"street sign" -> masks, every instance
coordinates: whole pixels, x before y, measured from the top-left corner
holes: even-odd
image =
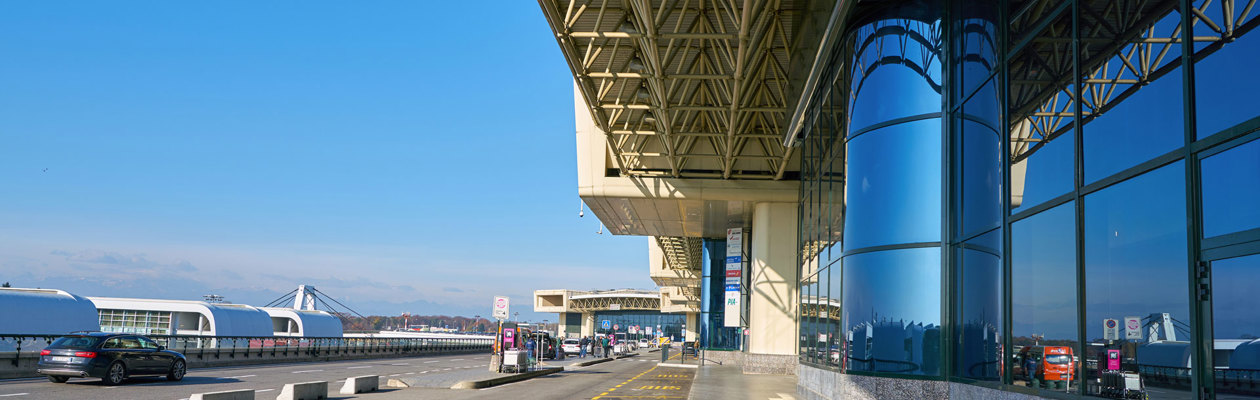
[[[645,328],[645,334],[650,336],[651,335],[653,334],[653,328],[650,326],[646,327]]]
[[[507,319],[509,314],[509,298],[504,296],[495,296],[492,312],[493,317],[501,321]]]
[[[621,310],[621,305],[619,304],[610,304],[609,306],[609,310],[618,311],[616,310]]]
[[[600,328],[603,329],[610,329],[612,326],[610,320],[601,320],[601,323]]]
[[[1115,319],[1103,319],[1104,331],[1103,340],[1119,340],[1119,321]]]
[[[1139,340],[1142,338],[1141,325],[1141,321],[1140,317],[1129,316],[1124,318],[1125,324],[1125,338]]]
[[[613,326],[613,330],[615,331],[620,329],[620,328],[619,324],[614,324]]]

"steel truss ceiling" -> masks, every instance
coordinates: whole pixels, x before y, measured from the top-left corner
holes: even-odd
[[[613,165],[622,175],[685,178],[781,179],[792,169],[792,148],[781,145],[782,131],[795,95],[790,89],[788,68],[794,29],[791,21],[801,8],[797,0],[539,0],[594,121],[606,134]]]
[[[1081,123],[1086,123],[1109,110],[1150,82],[1176,70],[1180,66],[1182,29],[1180,16],[1176,11],[1178,1],[1108,1],[1080,1],[1080,57],[1082,76]],[[1011,25],[1011,43],[1017,46],[1024,45],[1010,60],[1010,87],[1012,118],[1012,162],[1022,161],[1042,147],[1044,143],[1070,131],[1075,108],[1072,49],[1072,23],[1069,2],[1049,1],[1027,1],[1015,9],[1017,13]],[[1255,28],[1260,22],[1252,12],[1257,0],[1192,1],[1194,55],[1196,62]]]

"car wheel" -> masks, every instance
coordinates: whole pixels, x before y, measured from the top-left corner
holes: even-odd
[[[181,360],[176,360],[167,376],[167,379],[173,381],[179,381],[183,379],[186,374],[186,365],[185,361]]]
[[[105,377],[102,382],[112,386],[120,385],[126,378],[126,367],[120,362],[115,362],[108,367]]]
[[[54,383],[64,383],[68,381],[69,377],[63,376],[48,376],[49,381],[50,381]]]

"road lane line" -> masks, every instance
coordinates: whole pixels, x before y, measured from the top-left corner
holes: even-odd
[[[219,378],[222,379],[236,379],[252,377],[256,377],[256,375],[242,375],[238,376],[234,376]]]
[[[262,390],[257,390],[254,392],[258,393],[272,391],[276,389],[260,389]]]
[[[318,370],[308,370],[296,371],[290,372],[293,374],[305,373],[314,372],[323,372],[322,368]]]
[[[431,361],[426,361],[423,363],[434,363],[439,362],[438,360],[435,360]]]
[[[415,374],[415,372],[407,372],[406,375],[411,375]]]
[[[347,367],[347,369],[358,369],[367,368],[371,368],[372,366],[368,365],[370,366],[357,366]]]
[[[8,394],[0,395],[0,397],[7,397],[22,396],[29,395],[29,393],[15,393],[11,394]]]
[[[454,360],[450,360],[453,361],[464,361],[464,359],[452,359]]]
[[[404,366],[411,365],[408,363],[394,363],[389,365],[398,366]]]

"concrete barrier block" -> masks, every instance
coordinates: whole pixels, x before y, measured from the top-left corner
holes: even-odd
[[[328,381],[315,381],[313,382],[304,382],[300,383],[286,384],[277,398],[277,400],[322,400],[327,399],[328,391]]]
[[[379,389],[380,376],[370,375],[366,376],[351,377],[346,380],[339,392],[341,394],[355,394],[375,391]]]
[[[243,390],[220,391],[216,392],[201,393],[193,394],[188,400],[255,400],[255,390],[251,389],[241,389]]]

